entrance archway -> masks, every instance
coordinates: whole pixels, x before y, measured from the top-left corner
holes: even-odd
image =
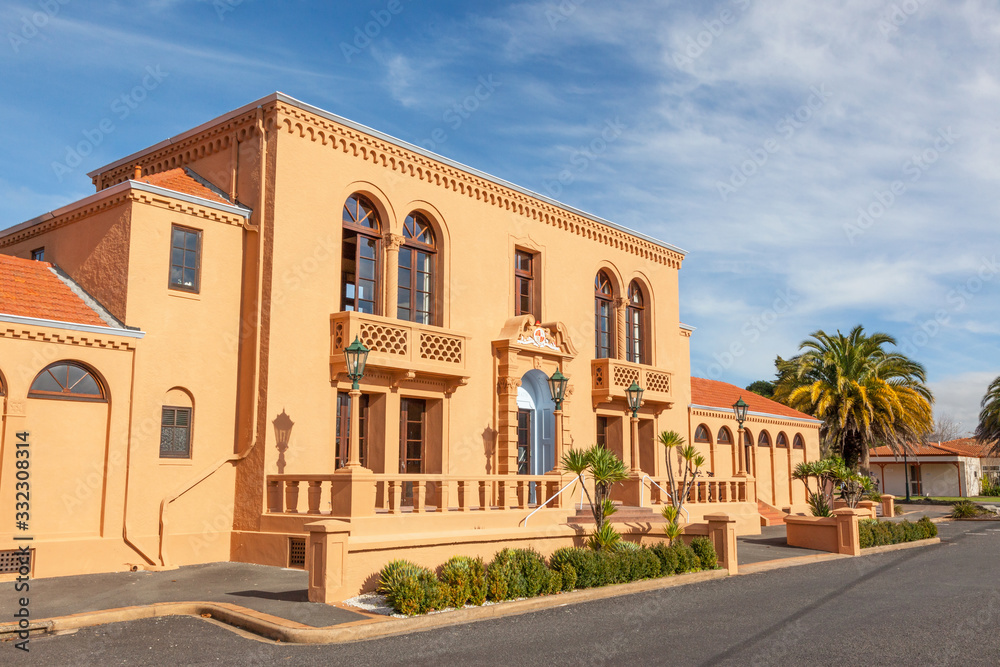
[[[547,383],[548,378],[541,370],[533,369],[523,375],[517,391],[517,405],[519,413],[519,461],[523,461],[527,464],[520,467],[519,473],[536,475],[543,474],[553,469],[555,462],[555,433],[554,406]]]

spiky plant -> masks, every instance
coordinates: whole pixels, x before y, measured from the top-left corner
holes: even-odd
[[[562,459],[564,469],[577,475],[590,503],[596,526],[595,535],[606,528],[606,519],[617,510],[610,497],[613,485],[627,478],[627,472],[624,464],[613,452],[595,444],[586,450],[569,450]],[[592,497],[584,481],[584,473],[589,473],[593,480],[594,492]],[[599,540],[591,543],[600,546]]]
[[[610,550],[616,550],[621,540],[621,535],[616,531],[611,523],[603,523],[588,539],[588,546],[595,551]]]

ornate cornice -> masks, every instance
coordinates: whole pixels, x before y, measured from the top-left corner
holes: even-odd
[[[121,339],[111,336],[74,331],[66,332],[41,331],[32,327],[14,325],[7,323],[0,323],[0,338],[31,340],[49,343],[101,348],[116,350],[135,350],[135,343],[133,339]]]
[[[290,135],[307,139],[393,171],[463,195],[517,215],[526,217],[622,251],[636,255],[648,261],[677,269],[681,267],[683,255],[595,221],[417,153],[283,102],[276,102],[276,123],[279,129]]]

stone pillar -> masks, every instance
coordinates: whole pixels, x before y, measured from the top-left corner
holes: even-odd
[[[631,471],[638,474],[640,472],[639,459],[639,434],[638,432],[639,420],[637,416],[630,416],[630,467]]]
[[[887,518],[895,516],[894,501],[894,496],[890,494],[881,494],[881,500],[883,512],[883,517]]]
[[[715,548],[718,556],[719,565],[731,575],[738,574],[738,562],[736,532],[736,520],[725,513],[704,515],[708,525],[708,536]]]
[[[837,541],[838,553],[845,555],[856,556],[860,555],[860,547],[858,522],[859,516],[865,516],[862,511],[850,508],[834,509],[832,513],[837,525]]]
[[[619,297],[613,300],[616,318],[616,343],[614,353],[614,357],[623,360],[627,358],[626,349],[627,345],[626,326],[626,318],[628,303],[628,298]]]
[[[386,233],[383,238],[386,254],[385,299],[385,311],[383,315],[390,318],[396,318],[398,307],[398,257],[400,248],[406,240],[403,236],[390,233]]]
[[[352,468],[361,468],[360,459],[360,401],[361,393],[359,389],[352,389],[349,391],[350,403],[350,416],[349,453],[347,467]]]
[[[868,514],[869,516],[864,518],[877,519],[876,506],[878,504],[873,501],[869,500],[863,500],[858,503],[858,509]]]
[[[563,434],[563,412],[560,405],[560,409],[554,410],[553,414],[555,425],[555,440],[554,444],[555,448],[555,461],[552,473],[560,476],[562,472],[562,458],[565,453]]]
[[[332,516],[346,518],[374,516],[376,489],[375,474],[366,468],[358,467],[344,467],[337,470],[332,477],[331,486],[331,496]]]
[[[745,452],[744,437],[744,430],[741,424],[738,430],[736,449],[737,447],[738,465],[738,470],[735,476],[746,476]]]
[[[308,598],[309,602],[328,603],[339,602],[357,592],[346,589],[347,579],[349,526],[344,522],[336,520],[323,520],[304,525],[309,532],[306,555],[306,567],[308,571]]]

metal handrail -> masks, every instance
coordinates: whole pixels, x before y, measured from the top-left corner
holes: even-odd
[[[672,495],[652,479],[648,474],[644,474],[640,482],[644,484],[647,480],[661,490],[662,493],[666,494],[667,498],[672,499]],[[681,509],[687,516],[687,522],[690,523],[690,515],[687,509],[682,506]],[[644,494],[640,494],[640,507],[643,507],[643,498]]]
[[[535,513],[542,509],[550,502],[560,495],[565,490],[578,482],[584,482],[583,475],[579,475],[561,488],[558,492],[554,494],[531,512],[518,524],[526,528],[528,519]],[[582,510],[582,488],[581,491],[581,500],[580,507]]]

